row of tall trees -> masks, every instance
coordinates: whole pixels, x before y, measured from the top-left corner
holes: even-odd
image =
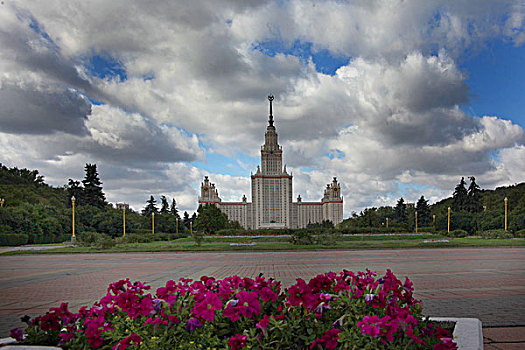
[[[481,191],[480,187],[476,184],[474,176],[470,176],[470,184],[467,190],[466,183],[463,176],[458,184],[455,188],[453,195],[452,210],[456,212],[463,211],[474,213],[478,213],[483,210],[483,206],[481,203]]]

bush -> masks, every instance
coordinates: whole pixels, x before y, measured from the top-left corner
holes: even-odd
[[[314,237],[312,232],[306,229],[301,229],[297,230],[294,230],[292,234],[290,236],[290,243],[291,243],[295,245],[310,245],[315,243]]]
[[[97,242],[101,234],[102,233],[93,232],[87,231],[89,232],[81,232],[76,234],[76,242],[79,246],[83,246],[87,247],[96,245]]]
[[[0,234],[0,246],[18,246],[23,245],[28,243],[28,235],[24,234],[20,234],[8,233],[6,234]]]
[[[481,236],[486,239],[504,239],[513,238],[512,234],[508,232],[506,232],[502,229],[493,229],[495,230],[490,230],[482,232]]]
[[[523,229],[518,231],[517,230],[514,234],[514,237],[519,238],[525,238],[525,229]]]
[[[316,238],[318,243],[324,245],[334,245],[336,244],[338,239],[341,237],[341,233],[339,231],[333,230],[323,230],[323,231],[318,234],[317,234]]]
[[[154,238],[150,231],[150,233],[148,234],[134,233],[125,234],[127,235],[122,237],[117,238],[117,242],[120,243],[148,243],[154,241]]]
[[[115,246],[116,245],[116,241],[109,236],[110,235],[102,234],[98,239],[96,243],[96,247],[98,248],[105,249],[109,249]]]
[[[424,227],[419,227],[418,229],[418,233],[435,233],[436,231],[435,227],[431,226],[428,226]]]
[[[466,231],[461,229],[455,229],[457,230],[449,231],[451,232],[446,234],[450,237],[457,238],[461,238],[466,237],[470,234]]]

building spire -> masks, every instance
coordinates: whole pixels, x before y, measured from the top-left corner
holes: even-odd
[[[274,101],[274,96],[269,94],[268,99],[270,103],[270,107],[269,120],[269,126],[273,126],[274,121],[273,121],[272,104],[273,99]]]

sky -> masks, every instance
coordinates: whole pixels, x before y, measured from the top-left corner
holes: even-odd
[[[432,203],[451,195],[461,177],[474,176],[481,188],[492,189],[525,181],[525,1],[485,0],[472,1],[402,0],[322,1],[295,0],[265,1],[150,1],[2,0],[0,10],[0,162],[9,167],[38,169],[50,185],[63,186],[70,179],[82,180],[86,163],[96,163],[109,203],[128,202],[136,211],[143,208],[149,196],[175,198],[180,211],[196,211],[200,184],[206,174],[217,186],[222,200],[239,201],[244,193],[250,199],[250,173],[256,171],[268,117],[268,94],[274,94],[274,118],[287,170],[294,175],[294,197],[300,194],[304,200],[320,201],[325,186],[335,175],[341,183],[345,218],[370,206],[394,205],[399,197],[413,203],[422,195]]]

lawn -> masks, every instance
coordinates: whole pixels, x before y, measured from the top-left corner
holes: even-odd
[[[14,251],[3,253],[8,255],[17,254],[43,254],[66,253],[103,253],[126,252],[163,252],[178,251],[182,252],[195,251],[263,251],[298,250],[345,249],[349,250],[360,249],[389,249],[414,248],[485,247],[525,247],[525,239],[494,239],[472,238],[449,238],[439,235],[427,234],[423,235],[367,236],[345,235],[332,245],[313,244],[309,245],[292,245],[287,237],[206,237],[199,247],[190,238],[182,238],[171,241],[157,241],[146,243],[134,243],[118,244],[113,247],[106,249],[94,247],[62,247],[53,249],[36,251]],[[425,243],[424,240],[440,240],[448,238],[449,242],[435,242]],[[230,243],[252,243],[256,245],[230,245]]]

